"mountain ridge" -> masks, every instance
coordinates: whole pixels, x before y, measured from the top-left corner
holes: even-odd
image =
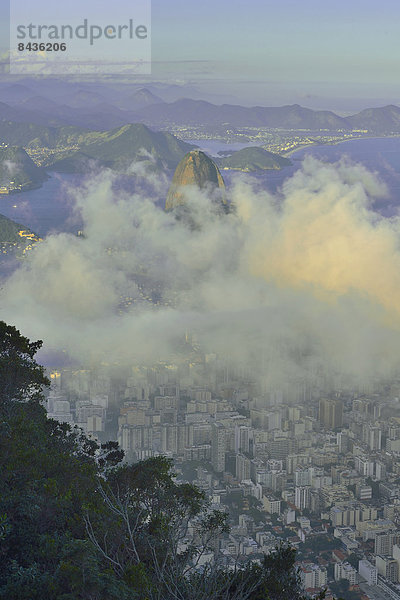
[[[39,239],[34,233],[23,225],[1,214],[0,215],[0,244],[8,244],[6,243],[15,244],[21,243],[25,240],[28,241],[28,237],[29,235],[29,241],[38,241]],[[22,236],[21,233],[22,232],[27,235]]]
[[[85,161],[90,160],[98,161],[101,165],[116,169],[126,168],[133,161],[140,161],[150,158],[143,155],[143,150],[153,156],[154,166],[175,168],[184,155],[191,150],[194,146],[183,141],[168,132],[153,131],[140,122],[136,124],[129,124],[103,133],[94,138],[91,143],[82,145],[77,151],[70,152],[59,160],[48,163],[47,167],[53,170],[69,170],[74,172],[79,171],[79,165],[81,161],[83,170],[85,169]]]
[[[218,105],[202,100],[182,99],[171,103],[163,103],[146,107],[137,112],[136,116],[145,122],[150,121],[157,126],[175,123],[184,123],[188,125],[199,125],[210,126],[223,124],[238,127],[252,126],[259,127],[316,130],[325,129],[333,131],[343,130],[364,129],[374,132],[400,132],[400,107],[393,105],[367,109],[353,115],[342,117],[332,111],[322,110],[317,111],[296,104],[277,107],[265,107],[261,106],[245,107],[240,105],[226,104]]]
[[[24,149],[19,146],[7,146],[5,147],[0,147],[0,192],[5,193],[15,191],[20,191],[39,187],[49,177],[42,168],[37,166],[28,155]]]
[[[198,100],[190,98],[181,98],[172,102],[166,102],[146,88],[142,88],[121,102],[103,98],[98,94],[83,93],[69,106],[64,102],[70,99],[66,96],[60,98],[61,104],[43,97],[42,106],[36,93],[32,97],[32,106],[29,105],[29,99],[23,98],[22,102],[10,105],[0,100],[0,122],[7,120],[22,123],[52,127],[77,127],[99,131],[104,131],[130,123],[140,122],[155,127],[176,124],[212,126],[229,125],[233,127],[262,127],[283,129],[345,131],[357,129],[367,130],[373,133],[400,133],[400,107],[393,104],[379,107],[367,108],[357,113],[343,117],[330,110],[315,110],[296,104],[271,107],[258,105],[249,107],[238,104],[214,104],[205,100]],[[87,104],[79,101],[90,96],[93,100]]]

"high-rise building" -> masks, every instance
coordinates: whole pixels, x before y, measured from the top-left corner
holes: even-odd
[[[236,456],[236,476],[239,482],[250,479],[250,459],[242,454],[238,453]]]
[[[367,485],[359,484],[360,483],[356,484],[356,492],[357,498],[361,500],[361,501],[370,500],[372,499],[372,491],[373,491],[371,486]]]
[[[277,500],[277,499],[270,495],[267,495],[262,497],[263,506],[266,511],[271,514],[276,514],[280,515],[281,509],[281,500]]]
[[[343,404],[341,400],[337,399],[321,399],[319,403],[319,419],[322,426],[327,429],[334,429],[343,426]]]
[[[387,452],[396,453],[400,452],[400,439],[393,440],[391,439],[387,439],[386,442],[386,450]]]
[[[309,454],[304,454],[297,453],[295,454],[289,454],[286,458],[286,467],[288,475],[293,474],[295,470],[298,465],[303,465],[301,466],[309,465],[311,461]]]
[[[295,489],[295,506],[300,510],[307,508],[309,508],[310,504],[310,490],[311,490],[310,486],[296,486]]]
[[[204,444],[197,446],[192,446],[184,449],[184,461],[210,461],[211,457],[211,444]]]
[[[386,478],[386,468],[385,464],[379,461],[376,461],[375,466],[375,479],[379,481]]]
[[[178,449],[178,430],[177,425],[169,424],[163,424],[161,427],[161,449],[162,453],[166,453],[170,452],[177,455]]]
[[[362,455],[359,456],[355,456],[354,460],[355,468],[362,476],[367,477],[374,477],[374,461],[367,457]]]
[[[385,503],[383,507],[383,515],[385,519],[388,519],[394,521],[395,517],[395,505],[393,504],[387,504]]]
[[[293,451],[293,447],[296,441],[287,437],[278,437],[274,439],[267,442],[267,446],[268,452],[271,458],[279,460],[283,460]]]
[[[362,560],[358,562],[359,566],[359,572],[360,576],[366,580],[367,585],[372,586],[377,585],[377,568],[373,565],[367,560]]]
[[[340,581],[338,580],[344,579],[348,580],[350,585],[355,585],[357,582],[357,570],[351,566],[348,562],[342,562],[340,563],[335,563],[334,568],[334,575],[335,581]]]
[[[251,429],[247,426],[235,426],[235,452],[242,452],[249,453],[250,449],[250,433]]]
[[[380,450],[382,446],[382,433],[381,429],[377,426],[373,426],[370,424],[365,424],[363,428],[363,440],[368,446],[371,451]]]
[[[320,588],[326,585],[327,581],[327,571],[325,567],[316,564],[308,563],[300,566],[299,573],[302,584],[305,590],[310,589]]]
[[[298,466],[295,471],[294,474],[294,480],[295,486],[309,486],[311,483],[311,475],[310,470],[306,467],[304,467]]]
[[[218,472],[223,472],[225,469],[225,429],[222,423],[217,422],[212,424],[211,431],[211,462],[214,469]]]
[[[140,450],[153,450],[153,437],[154,429],[151,427],[146,427],[131,425],[123,425],[119,428],[118,435],[118,440],[119,444],[124,451],[127,458],[136,460],[138,456],[134,453]]]
[[[398,543],[395,543],[392,549],[392,553],[393,559],[397,561],[398,567],[398,571],[400,574],[400,547]]]
[[[71,412],[70,403],[65,397],[60,395],[56,395],[52,392],[49,397],[47,401],[47,408],[48,418],[56,420],[62,422],[73,424],[73,417]]]
[[[389,556],[385,556],[377,555],[376,558],[376,565],[378,573],[393,583],[397,583],[399,579],[398,578],[399,568],[397,560]]]
[[[378,532],[375,536],[375,555],[392,555],[394,545],[400,543],[400,536],[392,532]]]
[[[350,443],[349,437],[347,433],[343,432],[338,432],[337,435],[337,442],[339,450],[339,453],[343,454],[347,454],[345,453],[348,452]]]

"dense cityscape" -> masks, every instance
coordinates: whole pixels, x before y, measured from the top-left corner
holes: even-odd
[[[124,379],[115,380],[107,367],[94,372],[68,369],[51,372],[52,387],[46,404],[49,417],[76,425],[100,440],[117,439],[128,461],[136,461],[161,454],[173,458],[178,480],[193,482],[205,491],[213,507],[229,512],[231,532],[219,539],[217,551],[228,565],[233,565],[239,556],[240,561],[256,560],[285,541],[297,548],[297,562],[304,587],[311,596],[325,588],[349,598],[361,598],[364,591],[375,599],[383,592],[393,598],[400,597],[399,574],[400,546],[400,485],[398,460],[400,449],[400,383],[367,385],[367,389],[344,389],[329,393],[320,385],[299,382],[282,389],[266,390],[247,373],[230,368],[214,355],[203,357],[195,363],[160,365],[149,368],[133,368]],[[211,552],[204,560],[213,560]]]

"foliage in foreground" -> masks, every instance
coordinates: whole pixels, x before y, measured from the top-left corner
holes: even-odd
[[[301,600],[302,594],[294,566],[295,554],[291,548],[281,547],[275,555],[265,556],[262,565],[254,564],[231,570],[206,560],[214,552],[218,535],[227,531],[225,513],[210,510],[202,492],[190,484],[177,484],[173,476],[171,461],[163,457],[152,458],[133,465],[121,464],[122,454],[114,441],[101,445],[85,437],[80,431],[47,418],[41,403],[43,386],[50,384],[34,357],[42,342],[31,342],[12,327],[0,321],[0,598],[10,600],[118,600],[247,600]]]

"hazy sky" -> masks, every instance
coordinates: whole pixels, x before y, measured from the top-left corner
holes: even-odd
[[[252,91],[265,82],[275,89],[296,88],[299,94],[341,94],[369,96],[400,96],[399,76],[400,58],[400,3],[395,0],[353,0],[349,1],[339,0],[284,0],[280,2],[269,0],[203,0],[199,2],[153,0],[153,60],[202,60],[206,62],[174,65],[175,69],[183,74],[196,73],[204,77],[218,76],[229,79],[247,81]],[[157,73],[162,67],[155,62],[152,73]]]
[[[290,0],[279,2],[268,0],[203,0],[199,2],[153,0],[153,41],[156,58],[171,60],[206,60],[219,63],[221,68],[234,77],[249,77],[262,78],[270,76],[285,80],[289,78],[314,79],[369,80],[371,74],[384,80],[395,81],[398,77],[400,50],[400,3],[394,0],[354,0],[350,1]]]
[[[153,77],[158,78],[167,77],[178,80],[210,80],[208,84],[218,90],[248,99],[269,95],[271,101],[276,97],[293,94],[301,98],[311,96],[382,98],[394,101],[400,98],[399,70],[400,64],[400,3],[396,0],[334,0],[280,0],[203,0],[195,2],[187,0],[152,0]],[[75,17],[103,14],[112,7],[111,17],[117,6],[122,12],[125,4],[127,17],[133,16],[132,2],[128,0],[117,0],[112,3],[99,4],[97,0],[71,0],[70,5]],[[2,40],[7,19],[2,18]],[[0,0],[4,13],[6,3]]]

